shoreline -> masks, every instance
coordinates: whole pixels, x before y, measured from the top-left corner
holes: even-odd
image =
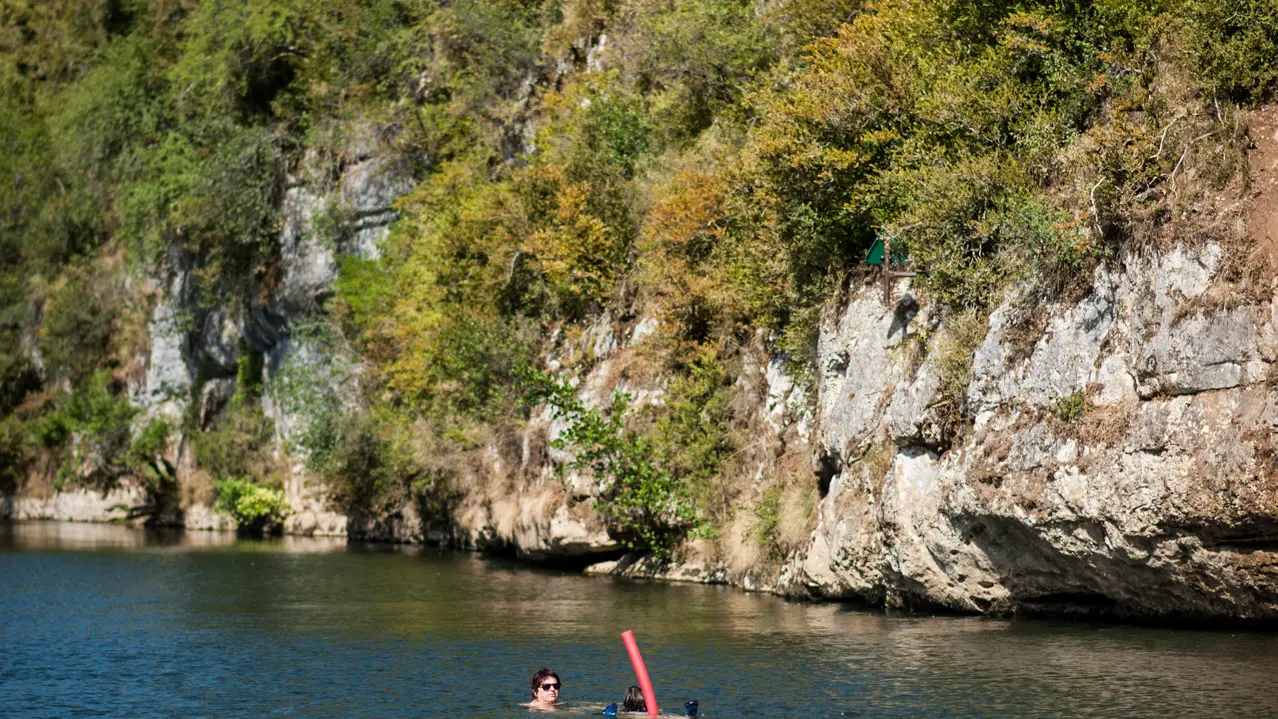
[[[1124,627],[1215,632],[1240,631],[1278,635],[1278,621],[1222,617],[1150,616],[1116,613],[1051,610],[1004,613],[963,612],[944,607],[893,607],[855,597],[836,598],[793,596],[778,592],[771,585],[750,587],[728,581],[721,569],[707,577],[697,572],[704,567],[674,564],[661,571],[648,554],[633,560],[633,554],[579,568],[569,568],[551,561],[522,556],[512,551],[496,551],[443,543],[426,543],[355,538],[346,535],[285,533],[263,537],[246,537],[233,530],[206,527],[192,528],[169,524],[149,524],[127,519],[87,520],[48,518],[15,518],[0,515],[0,527],[24,525],[111,527],[197,539],[202,537],[216,540],[188,544],[191,548],[225,546],[241,542],[277,542],[294,545],[288,551],[347,551],[353,548],[374,550],[417,551],[429,549],[512,563],[523,569],[563,571],[588,577],[613,578],[636,584],[655,583],[727,588],[747,594],[759,594],[794,603],[838,605],[852,611],[915,618],[974,618],[1008,622],[1023,620],[1096,625],[1098,629]],[[143,542],[126,547],[94,545],[86,548],[141,548],[149,545]],[[66,538],[58,537],[60,547]]]

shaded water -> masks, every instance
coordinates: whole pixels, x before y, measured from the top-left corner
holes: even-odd
[[[663,708],[677,710],[685,699],[698,699],[706,717],[1278,717],[1278,636],[1046,622],[882,615],[829,604],[798,604],[723,588],[631,583],[542,570],[462,554],[349,547],[340,541],[293,538],[253,543],[209,533],[161,534],[115,526],[27,523],[0,525],[0,717],[520,717],[531,672],[544,665],[560,672],[566,701],[580,705],[618,701],[634,677],[617,634],[632,628],[641,642]]]

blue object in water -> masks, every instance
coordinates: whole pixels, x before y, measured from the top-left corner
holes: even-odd
[[[618,705],[615,703],[611,703],[602,711],[602,715],[608,717],[616,717],[618,712]]]
[[[691,717],[696,717],[698,713],[699,702],[695,700],[684,702],[684,706],[686,711],[686,716]]]

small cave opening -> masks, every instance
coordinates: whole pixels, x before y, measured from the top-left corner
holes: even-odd
[[[1059,614],[1113,614],[1119,607],[1118,602],[1100,593],[1083,591],[1076,591],[1045,594],[1024,599],[1021,603],[1028,611]]]
[[[831,452],[827,450],[820,450],[816,457],[815,468],[820,496],[824,499],[828,495],[833,478],[841,472],[843,462],[837,452]]]

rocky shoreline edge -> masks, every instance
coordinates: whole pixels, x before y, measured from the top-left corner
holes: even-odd
[[[529,568],[561,568],[592,577],[607,577],[630,582],[652,582],[726,587],[748,593],[766,594],[788,601],[842,604],[860,611],[881,612],[909,616],[977,616],[997,620],[1020,619],[1078,621],[1175,629],[1278,632],[1278,622],[1264,618],[1242,619],[1237,617],[1172,614],[1157,616],[1122,611],[1119,607],[1099,608],[1086,602],[1071,602],[1067,596],[1054,605],[1023,606],[1012,612],[972,612],[927,602],[896,606],[862,597],[831,597],[787,590],[788,567],[770,578],[749,574],[731,577],[729,564],[703,561],[662,561],[651,554],[621,550],[580,555],[530,555],[506,546],[476,547],[445,541],[408,542],[394,539],[353,537],[337,532],[284,532],[282,539],[320,539],[343,540],[347,546],[433,548],[515,561]],[[124,525],[134,528],[169,529],[199,536],[234,535],[233,525],[217,512],[199,506],[190,516],[200,521],[200,526],[190,527],[177,524],[149,524],[121,516],[85,518],[86,495],[95,497],[98,505],[130,497],[130,489],[117,489],[103,494],[82,489],[65,492],[50,500],[0,497],[0,525],[22,523],[64,523],[88,525]],[[30,517],[32,508],[79,509],[75,519],[69,516]],[[119,502],[108,510],[117,515],[122,508]]]

